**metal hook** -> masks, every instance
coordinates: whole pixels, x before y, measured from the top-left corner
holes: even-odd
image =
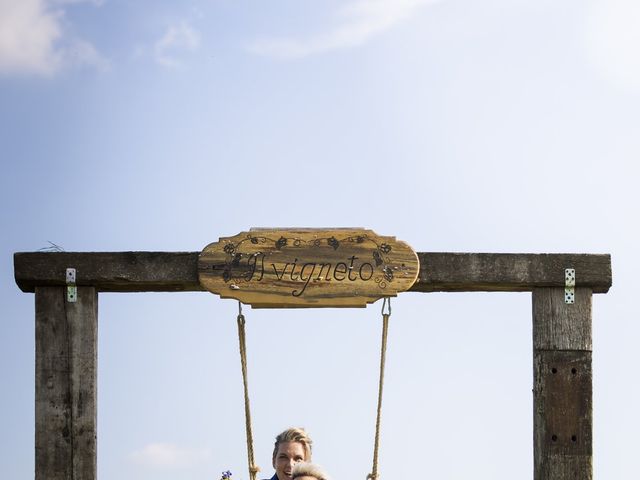
[[[389,297],[384,297],[383,299],[382,310],[381,308],[382,315],[391,315],[391,298]],[[385,305],[387,308],[387,313],[385,313]]]

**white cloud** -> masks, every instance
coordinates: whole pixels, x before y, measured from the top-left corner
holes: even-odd
[[[154,49],[156,62],[163,66],[173,68],[182,66],[178,56],[187,52],[194,52],[200,45],[200,37],[199,32],[192,27],[188,22],[184,21],[176,25],[169,26],[164,34],[155,44]]]
[[[100,71],[108,71],[111,67],[109,60],[102,56],[91,43],[80,39],[76,39],[70,43],[70,45],[63,50],[63,57],[66,64],[73,65],[83,65],[92,67]]]
[[[286,38],[280,39],[266,39],[255,42],[249,48],[253,53],[281,58],[300,58],[311,55],[339,49],[355,47],[362,45],[373,37],[390,29],[410,16],[418,8],[424,5],[438,2],[440,0],[359,0],[345,4],[338,12],[339,24],[327,32],[303,39]]]
[[[601,74],[616,87],[633,92],[640,93],[640,3],[636,0],[594,0],[590,6],[586,24],[586,46],[589,59]]]
[[[52,75],[65,66],[76,65],[85,65],[104,70],[108,68],[109,62],[101,56],[92,44],[85,40],[65,36],[63,27],[64,11],[62,6],[54,7],[52,6],[73,3],[88,2],[96,5],[100,5],[100,0],[55,0],[48,3],[44,0],[0,0],[0,74],[23,74]]]
[[[61,14],[48,10],[43,0],[0,0],[0,73],[23,73],[50,74],[58,69],[62,61],[60,53],[55,49],[55,43],[61,36],[60,18]]]
[[[166,443],[154,443],[146,446],[142,449],[134,452],[130,455],[130,459],[134,462],[145,467],[161,469],[166,469],[185,468],[192,467],[205,462],[211,458],[211,452],[207,449],[189,449]]]

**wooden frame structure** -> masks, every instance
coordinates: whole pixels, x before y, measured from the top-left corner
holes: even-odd
[[[16,283],[23,292],[35,293],[36,352],[35,367],[35,480],[96,480],[97,415],[96,396],[97,370],[97,317],[99,292],[144,292],[201,291],[197,268],[199,252],[118,252],[106,253],[29,252],[14,254],[14,271]],[[606,293],[612,284],[611,255],[560,254],[418,253],[421,265],[418,279],[410,292],[532,291],[533,355],[534,480],[592,479],[592,293]],[[575,268],[575,304],[565,304],[565,268]],[[75,268],[77,293],[74,303],[67,300],[67,268]]]

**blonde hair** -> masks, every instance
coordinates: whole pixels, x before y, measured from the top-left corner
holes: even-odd
[[[326,473],[317,465],[311,463],[305,462],[300,462],[293,467],[292,474],[293,479],[306,476],[312,477],[318,480],[330,480]]]
[[[297,442],[302,445],[305,453],[305,461],[310,461],[312,453],[312,441],[305,430],[302,428],[290,428],[276,435],[272,460],[274,464],[280,444],[288,442]]]

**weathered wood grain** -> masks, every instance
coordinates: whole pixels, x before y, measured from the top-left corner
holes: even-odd
[[[587,288],[576,289],[575,304],[564,304],[564,288],[536,288],[533,293],[534,384],[533,389],[534,411],[534,480],[560,480],[579,479],[590,480],[592,476],[592,365],[591,342],[591,290]]]
[[[551,480],[591,480],[593,476],[592,456],[583,455],[582,456],[557,454],[550,454],[545,457],[545,461],[544,465],[540,465],[538,471],[538,476],[533,477],[536,480],[540,479]]]
[[[451,292],[460,291],[531,291],[537,287],[558,287],[565,285],[565,268],[576,268],[576,286],[589,287],[596,293],[606,293],[612,284],[611,259],[609,254],[570,254],[484,253],[418,253],[420,264],[420,272],[418,280],[410,291],[430,292],[435,291]]]
[[[591,352],[567,352],[541,351],[534,354],[534,480],[566,480],[581,479],[588,480],[592,478],[592,385]]]
[[[537,422],[541,427],[538,438],[541,449],[551,454],[574,455],[590,455],[592,435],[591,424],[592,353],[584,351],[554,351],[547,350],[534,352],[534,402],[537,406],[536,413],[539,417]]]
[[[79,479],[96,480],[97,409],[96,405],[97,339],[97,294],[93,287],[78,287],[78,300],[74,303],[66,302],[66,287],[36,287],[36,296],[35,448],[35,480],[56,480]]]
[[[419,263],[416,253],[405,243],[388,236],[381,236],[370,230],[362,229],[261,229],[240,233],[232,237],[224,237],[206,247],[200,255],[198,269],[200,282],[207,290],[226,298],[232,298],[259,308],[326,307],[363,307],[383,297],[391,297],[410,288],[417,278]]]
[[[64,292],[64,287],[44,288],[37,287],[36,292],[36,322],[35,339],[36,343],[35,378],[35,480],[64,480],[71,478],[72,460],[71,423],[69,363],[69,334],[66,319]]]
[[[611,259],[609,254],[507,254],[485,253],[437,253],[419,252],[420,272],[417,280],[410,291],[422,292],[499,291],[531,291],[537,287],[564,287],[564,268],[576,268],[576,287],[590,287],[594,293],[606,293],[612,284]],[[98,291],[113,292],[139,292],[202,291],[198,278],[198,252],[23,252],[14,254],[14,274],[17,285],[25,292],[33,292],[36,286],[65,286],[65,271],[67,267],[77,268],[77,285],[94,286]]]
[[[592,313],[592,293],[590,288],[575,288],[576,302],[568,306],[564,300],[564,290],[559,288],[535,288],[532,296],[533,324],[533,344],[535,350],[579,350],[592,351],[592,327],[591,323]],[[535,319],[543,319],[536,322]]]
[[[68,252],[32,252],[14,254],[15,278],[18,286],[24,291],[33,293],[35,286],[59,286],[66,285],[65,271],[68,267],[76,269],[76,285],[93,286],[102,292],[141,292],[202,291],[198,278],[197,268],[199,252],[84,252],[80,253]]]

